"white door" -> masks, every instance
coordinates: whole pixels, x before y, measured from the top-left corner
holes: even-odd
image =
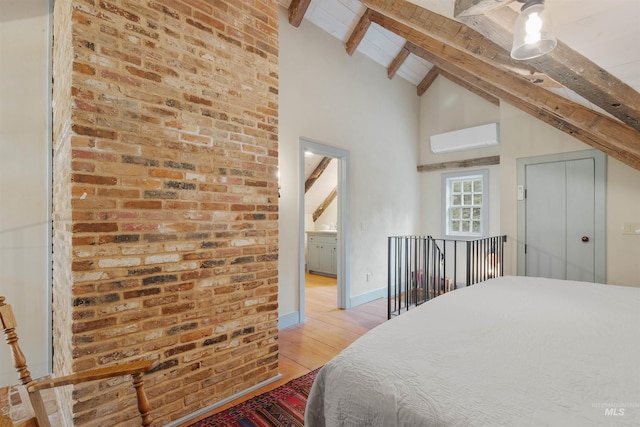
[[[595,160],[590,158],[576,160],[560,161],[525,165],[526,206],[525,211],[525,275],[530,276],[594,282],[596,278],[595,270],[597,237],[596,228],[596,204]]]

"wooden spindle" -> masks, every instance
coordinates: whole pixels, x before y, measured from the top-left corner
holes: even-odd
[[[13,358],[15,367],[19,374],[20,381],[24,386],[32,381],[31,375],[27,367],[26,359],[18,343],[18,337],[15,331],[17,323],[10,305],[5,304],[5,297],[0,296],[0,319],[6,338],[6,342],[9,344]]]
[[[150,414],[151,407],[143,387],[143,373],[132,374],[133,385],[136,391],[138,408],[140,415],[142,419],[142,426],[148,426],[152,424],[152,418]]]

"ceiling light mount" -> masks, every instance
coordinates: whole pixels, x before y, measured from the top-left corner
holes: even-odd
[[[544,0],[516,0],[520,3],[523,3],[523,7],[522,5],[521,10],[522,11],[526,8],[535,4],[544,4]]]
[[[514,33],[513,46],[511,52],[511,58],[518,60],[525,60],[535,58],[549,52],[557,45],[557,41],[551,29],[551,20],[547,12],[544,7],[545,0],[517,0],[518,2],[523,3],[520,14],[516,20],[514,28]]]

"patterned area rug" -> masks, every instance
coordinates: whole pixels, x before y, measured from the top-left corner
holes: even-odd
[[[250,399],[231,408],[190,425],[190,427],[220,427],[224,426],[233,427],[302,427],[304,423],[304,412],[309,392],[319,368],[273,390]]]

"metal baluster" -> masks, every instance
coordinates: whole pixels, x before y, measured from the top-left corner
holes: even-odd
[[[391,260],[392,254],[391,250],[392,244],[392,238],[388,236],[388,259],[387,264],[388,268],[387,275],[387,286],[388,288],[387,293],[388,297],[387,299],[388,319],[392,318],[391,317],[391,275],[392,267]]]

